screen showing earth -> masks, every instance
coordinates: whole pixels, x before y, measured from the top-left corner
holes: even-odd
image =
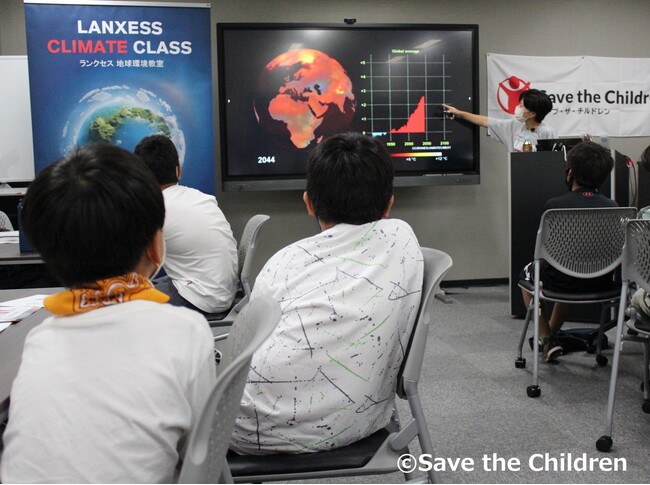
[[[449,120],[444,116],[441,103],[451,104],[474,113],[478,107],[476,80],[477,72],[475,45],[476,30],[472,27],[436,26],[403,27],[383,26],[343,28],[337,27],[299,27],[295,25],[233,24],[218,24],[219,72],[219,97],[221,121],[222,171],[224,180],[267,179],[277,177],[304,178],[308,153],[328,135],[349,131],[361,132],[381,139],[392,155],[397,175],[416,175],[458,173],[478,173],[478,132],[475,127]]]
[[[281,54],[268,63],[261,72],[254,101],[255,112],[261,127],[281,145],[303,149],[321,140],[324,135],[344,131],[350,128],[356,107],[355,98],[352,89],[352,82],[339,62],[324,53],[314,49],[295,49]]]

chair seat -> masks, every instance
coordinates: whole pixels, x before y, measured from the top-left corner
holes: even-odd
[[[227,460],[233,477],[244,476],[272,475],[290,472],[292,473],[315,472],[336,469],[348,469],[361,468],[368,463],[390,434],[387,429],[382,429],[367,437],[350,445],[332,450],[313,453],[293,454],[247,455],[240,455],[231,451],[227,454]]]
[[[204,315],[208,322],[211,327],[231,326],[237,313],[230,315],[244,297],[243,291],[239,290],[235,296],[234,300],[229,309],[222,312],[214,313],[208,313]]]
[[[230,309],[222,312],[212,313],[208,313],[204,314],[205,318],[209,322],[211,326],[218,326],[218,322],[222,321],[230,312]]]
[[[616,286],[606,290],[590,292],[574,292],[568,293],[550,290],[542,288],[540,296],[542,299],[554,301],[579,302],[605,302],[618,299],[620,298],[620,287]],[[531,294],[534,293],[534,286],[532,281],[526,280],[519,280],[518,286]]]

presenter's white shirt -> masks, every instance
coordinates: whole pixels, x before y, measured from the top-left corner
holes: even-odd
[[[195,189],[179,185],[174,185],[163,190],[166,212],[165,221],[163,230],[166,249],[164,268],[181,296],[198,308],[208,313],[225,311],[230,308],[237,290],[238,278],[238,266],[237,245],[230,227],[214,196],[205,194]]]
[[[339,224],[319,234],[292,244],[275,254],[266,264],[256,279],[251,300],[260,295],[268,295],[280,302],[283,310],[281,321],[271,336],[254,355],[231,445],[231,449],[246,454],[277,452],[304,453],[340,447],[369,435],[385,426],[390,420],[396,379],[419,306],[423,274],[423,257],[417,240],[408,223],[394,219],[384,219],[364,225]]]
[[[528,130],[524,124],[516,119],[502,119],[488,118],[488,128],[493,136],[499,141],[506,145],[508,152],[519,152],[523,151],[523,146],[526,136],[530,139],[531,144],[535,147],[538,139],[551,139],[556,138],[554,130],[550,127],[542,123],[540,126],[533,131]]]
[[[4,435],[5,448],[0,465],[2,483],[156,483],[173,481],[181,447],[215,382],[215,370],[212,334],[204,317],[192,310],[146,301],[131,301],[73,316],[51,317],[28,333],[19,372],[12,386],[8,426]]]

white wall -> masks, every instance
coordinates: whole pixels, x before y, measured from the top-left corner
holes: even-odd
[[[340,0],[211,0],[213,22],[342,22],[344,18],[356,18],[359,23],[470,23],[479,25],[480,99],[481,112],[486,113],[486,56],[488,52],[523,55],[583,55],[625,57],[650,57],[650,3],[646,0],[619,0],[615,2],[600,0],[491,0],[357,0],[353,2]],[[397,188],[393,216],[404,219],[412,225],[422,245],[443,249],[454,258],[454,266],[447,279],[456,280],[504,278],[508,276],[507,174],[506,165],[507,155],[503,146],[490,140],[483,131],[481,137],[481,184],[476,186]],[[317,224],[306,215],[299,191],[254,193],[220,193],[218,199],[237,237],[250,216],[256,213],[267,213],[272,217],[261,233],[263,243],[255,270],[275,251],[288,243],[315,233]],[[0,55],[26,54],[25,31],[22,0],[3,0],[0,9]],[[650,138],[613,139],[609,140],[613,148],[636,159],[650,142]],[[215,153],[219,154],[216,88],[215,83]],[[214,77],[216,81],[216,51],[213,50]]]

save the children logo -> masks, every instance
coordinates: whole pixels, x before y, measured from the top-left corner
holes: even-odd
[[[502,110],[510,114],[514,114],[516,108],[519,104],[519,98],[522,92],[530,89],[530,82],[527,82],[518,77],[513,75],[499,83],[497,93],[496,92],[497,101]]]
[[[518,56],[487,53],[487,70],[488,92],[487,111],[489,116],[505,119],[513,115],[522,92],[534,88],[546,93],[552,103],[552,109],[545,119],[557,134],[568,136],[587,133],[598,136],[602,134],[621,137],[646,136],[650,131],[650,78],[647,74],[650,70],[650,59],[580,56],[547,57],[543,56]]]

